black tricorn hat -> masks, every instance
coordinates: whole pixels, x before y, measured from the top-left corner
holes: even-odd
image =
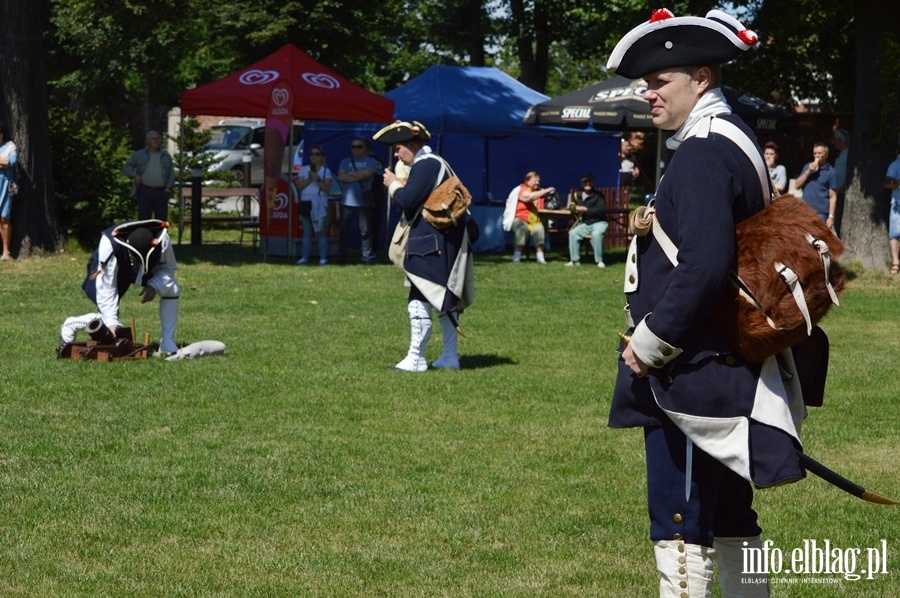
[[[128,249],[132,264],[136,267],[143,267],[144,273],[149,273],[159,261],[163,249],[162,245],[163,239],[167,234],[168,223],[153,219],[126,223],[118,226],[112,231],[112,236],[116,243]]]
[[[703,17],[675,17],[667,8],[654,11],[649,21],[634,28],[619,41],[608,60],[607,69],[628,78],[637,79],[664,68],[719,65],[731,61],[756,43],[759,39],[754,32],[747,29],[736,19],[719,10],[711,10]]]
[[[392,145],[413,140],[428,141],[431,137],[429,132],[423,124],[417,121],[407,122],[399,120],[383,128],[372,137],[374,141],[387,145]]]

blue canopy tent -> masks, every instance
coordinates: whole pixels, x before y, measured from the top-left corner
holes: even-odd
[[[617,185],[618,159],[618,143],[611,134],[602,132],[574,131],[570,128],[549,126],[534,127],[523,123],[523,117],[530,106],[547,98],[494,67],[467,67],[433,66],[407,83],[384,95],[395,101],[395,113],[399,119],[422,121],[436,139],[433,147],[450,162],[472,193],[476,203],[487,202],[490,197],[505,198],[511,188],[522,180],[525,173],[532,170],[541,171],[543,184],[565,188],[578,186],[580,177],[586,172],[593,172],[599,186]]]
[[[498,233],[500,205],[514,185],[522,182],[526,172],[535,170],[541,173],[542,184],[559,188],[563,197],[570,188],[579,186],[580,177],[587,172],[593,173],[598,187],[616,186],[618,182],[618,134],[591,129],[581,130],[564,127],[525,125],[523,119],[529,107],[550,99],[493,67],[467,67],[433,66],[408,82],[384,95],[395,102],[395,115],[400,120],[419,120],[430,130],[433,149],[447,159],[473,195],[474,214],[482,228],[483,238],[474,246],[478,250],[502,250],[502,230]],[[368,129],[343,123],[309,122],[303,135],[307,144]],[[492,199],[496,200],[492,210],[488,210]]]

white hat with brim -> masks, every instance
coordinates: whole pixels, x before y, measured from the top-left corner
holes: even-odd
[[[739,21],[719,10],[710,10],[705,17],[676,17],[665,8],[654,11],[650,20],[634,28],[619,41],[608,60],[607,69],[628,78],[637,79],[653,72],[668,68],[717,65],[729,62],[754,45],[758,40],[757,35],[743,26]]]

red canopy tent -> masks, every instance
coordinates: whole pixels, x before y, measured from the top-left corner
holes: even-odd
[[[286,81],[292,89],[295,98],[292,111],[293,118],[350,122],[392,122],[394,118],[394,101],[368,91],[322,65],[292,44],[288,44],[272,54],[222,79],[180,93],[181,114],[199,115],[236,116],[264,118],[268,115],[271,90],[280,79]]]
[[[271,117],[273,108],[279,110],[287,131],[291,119],[318,120],[369,123],[387,123],[394,120],[394,101],[368,91],[322,65],[292,44],[288,44],[272,54],[222,79],[181,93],[180,102],[182,115],[234,116],[264,118]],[[260,235],[286,235],[285,254],[292,255],[291,238],[300,235],[299,220],[292,214],[291,187],[286,176],[282,176],[276,192],[276,179],[261,192]],[[291,106],[284,105],[282,101],[289,101]],[[265,195],[274,195],[271,200]]]

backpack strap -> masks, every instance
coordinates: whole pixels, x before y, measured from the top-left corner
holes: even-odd
[[[764,205],[768,206],[772,201],[774,194],[767,168],[756,146],[742,130],[731,122],[720,118],[710,117],[710,122],[706,130],[723,136],[729,139],[737,145],[753,164],[760,182]]]
[[[830,281],[830,263],[831,261],[829,249],[827,245],[824,241],[807,233],[806,237],[807,241],[817,249],[822,257],[827,290],[834,305],[840,305],[837,295]]]
[[[441,164],[441,169],[438,174],[434,185],[433,190],[439,186],[443,180],[445,173],[449,171],[451,177],[456,175],[455,173],[446,161],[446,160],[439,156],[433,153],[428,153],[423,156],[423,158],[430,158],[439,160]]]
[[[759,179],[762,192],[764,205],[767,206],[771,203],[773,192],[765,164],[755,145],[743,131],[732,123],[723,119],[712,117],[706,117],[697,124],[688,135],[703,138],[707,138],[710,132],[722,135],[735,143],[752,163]],[[652,219],[652,231],[655,238],[673,265],[677,267],[677,247],[658,223],[655,212],[654,202],[652,199],[642,217]]]
[[[651,200],[645,208],[638,208],[635,216],[646,224],[639,226],[632,226],[636,231],[640,228],[646,228],[648,224],[658,244],[674,267],[679,263],[677,258],[678,248],[659,224],[656,214],[655,205],[655,200]],[[638,232],[635,236],[643,236]]]

